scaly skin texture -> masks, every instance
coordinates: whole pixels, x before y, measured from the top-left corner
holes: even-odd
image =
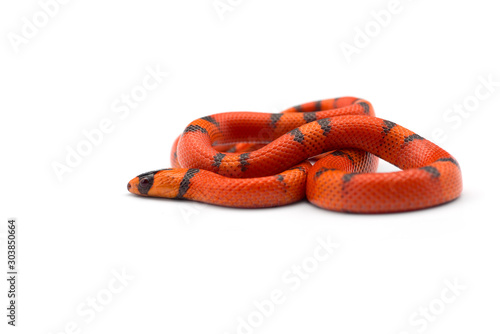
[[[306,194],[309,201],[322,208],[337,211],[365,213],[378,213],[408,211],[425,208],[448,202],[458,197],[462,190],[461,172],[457,161],[447,152],[413,132],[392,122],[375,117],[372,105],[368,101],[351,97],[346,97],[307,103],[290,108],[278,114],[247,112],[229,112],[203,117],[190,123],[180,137],[175,141],[170,160],[174,168],[141,174],[129,182],[128,190],[136,194],[146,196],[187,199],[225,206],[250,208],[278,206],[300,201]],[[402,171],[390,173],[375,173],[378,162],[377,156],[399,167]],[[314,157],[320,159],[312,166],[307,160]]]

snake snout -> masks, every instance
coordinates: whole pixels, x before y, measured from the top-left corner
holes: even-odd
[[[141,195],[140,191],[139,190],[139,177],[135,177],[135,178],[129,181],[127,185],[127,190],[132,193],[134,194]]]

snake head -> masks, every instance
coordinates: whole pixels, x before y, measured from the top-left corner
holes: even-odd
[[[141,174],[131,180],[127,186],[128,191],[137,195],[155,197],[175,198],[179,191],[179,186],[182,180],[185,170],[181,169],[162,169],[160,170],[152,171]]]

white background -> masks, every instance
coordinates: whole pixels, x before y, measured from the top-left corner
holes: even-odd
[[[498,9],[493,1],[400,1],[399,10],[379,32],[371,13],[388,9],[390,1],[302,1],[222,0],[232,8],[220,16],[211,0],[183,1],[68,1],[35,33],[15,48],[12,36],[22,36],[23,26],[42,10],[37,0],[5,1],[0,5],[1,170],[2,174],[0,227],[2,273],[6,271],[5,236],[8,217],[19,219],[19,271],[18,328],[6,326],[7,285],[3,277],[0,285],[1,333],[238,333],[239,317],[246,319],[257,310],[253,302],[268,299],[273,288],[283,291],[287,297],[260,325],[239,333],[463,333],[499,331],[500,296],[497,153],[500,98],[500,54]],[[187,202],[140,198],[126,192],[126,183],[138,173],[169,166],[170,144],[189,122],[204,115],[233,110],[276,112],[299,103],[348,95],[371,100],[378,116],[396,122],[432,140],[435,128],[442,128],[445,138],[438,142],[461,163],[464,181],[463,196],[450,204],[418,212],[384,215],[354,215],[325,211],[305,202],[281,208],[254,210],[230,209]],[[90,153],[59,181],[52,164],[65,163],[68,147],[75,149],[85,138],[83,131],[95,130],[103,119],[110,119],[114,127]],[[282,278],[293,265],[307,261],[318,244],[316,238],[329,238],[341,244],[295,291]],[[169,73],[128,115],[113,112],[122,95],[132,93],[148,74],[146,67]],[[348,61],[341,49],[342,43],[354,44],[358,29],[372,29],[372,37]],[[465,286],[453,302],[444,304],[439,301],[447,280]],[[482,77],[498,82],[487,98],[473,100]],[[109,292],[108,283],[120,288],[112,273],[124,270],[131,278],[119,293]],[[465,117],[446,111],[466,101],[479,101]],[[417,313],[431,305],[445,305],[442,313],[424,321]],[[89,311],[88,300],[97,297],[106,302],[101,311]],[[384,163],[380,170],[395,170]]]

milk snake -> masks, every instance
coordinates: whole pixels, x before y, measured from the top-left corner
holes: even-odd
[[[194,200],[228,207],[256,208],[280,206],[299,201],[305,197],[312,203],[320,207],[335,211],[363,213],[381,213],[417,210],[442,204],[457,198],[463,189],[459,163],[446,151],[415,133],[393,122],[375,117],[371,102],[353,97],[341,97],[302,104],[277,113],[239,112],[220,113],[200,118],[190,123],[174,143],[171,154],[172,168],[158,170],[140,174],[128,183],[128,190],[136,195]],[[376,173],[378,162],[377,156],[398,167],[401,171],[386,173]]]

